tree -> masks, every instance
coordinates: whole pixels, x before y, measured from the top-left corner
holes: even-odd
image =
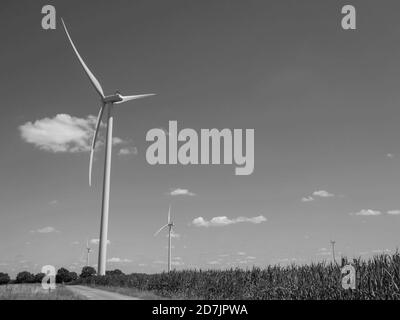
[[[124,275],[124,274],[121,270],[117,269],[110,271],[106,271],[106,275],[113,276],[115,276]]]
[[[85,266],[82,270],[80,277],[82,278],[86,278],[91,277],[95,275],[96,275],[96,271],[93,267],[87,266]]]
[[[76,281],[78,278],[78,274],[75,272],[71,272],[69,273],[70,281]]]
[[[16,278],[16,283],[34,283],[35,281],[35,276],[29,272],[28,271],[24,271],[19,273],[18,274]]]
[[[8,284],[10,282],[10,278],[8,274],[4,273],[1,273],[0,271],[0,285]]]
[[[61,268],[57,271],[56,278],[56,283],[66,283],[71,281],[70,273],[67,269],[63,268]]]
[[[45,274],[43,273],[39,273],[35,275],[35,283],[41,283],[42,281],[45,276]]]

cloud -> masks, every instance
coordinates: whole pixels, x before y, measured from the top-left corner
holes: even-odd
[[[53,227],[49,226],[47,227],[46,227],[36,230],[32,230],[31,233],[39,233],[44,234],[49,233],[53,233],[60,232]]]
[[[126,144],[127,142],[118,137],[113,137],[112,142],[113,140],[113,145],[117,146],[116,145]]]
[[[247,254],[244,252],[237,252],[237,255],[243,256]]]
[[[132,155],[137,155],[138,153],[138,151],[136,147],[132,147],[134,148],[121,148],[118,153],[119,156],[131,155],[134,154]]]
[[[323,198],[334,197],[335,195],[324,190],[316,190],[318,191],[314,191],[311,196],[306,196],[301,199],[302,202],[311,202],[317,200],[315,199],[316,197]]]
[[[182,236],[180,234],[176,233],[172,230],[171,233],[171,238],[174,238],[178,239]],[[168,237],[168,234],[165,236]]]
[[[213,218],[209,221],[207,221],[202,217],[195,218],[192,222],[192,224],[198,227],[212,227],[225,226],[233,224],[242,223],[249,223],[258,224],[267,221],[267,219],[263,216],[259,216],[250,218],[244,217],[240,217],[233,219],[229,219],[229,218],[225,216],[221,216],[219,217],[215,217]]]
[[[122,259],[120,258],[115,257],[108,259],[107,262],[114,263],[128,263],[133,261],[129,259]]]
[[[180,196],[184,195],[191,196],[195,196],[195,194],[186,189],[182,189],[178,188],[179,189],[172,190],[170,193],[171,196]]]
[[[217,260],[213,260],[215,261],[209,261],[208,264],[211,265],[217,265],[221,264],[221,262]]]
[[[34,123],[28,122],[19,127],[21,138],[26,142],[34,145],[42,150],[57,153],[64,152],[69,152],[73,153],[89,151],[96,121],[96,116],[90,115],[85,118],[74,117],[67,114],[59,114],[52,118],[46,118],[35,121]]]
[[[49,205],[54,206],[58,205],[59,201],[58,203],[58,200],[53,200],[49,202]]]
[[[320,190],[318,191],[314,191],[312,195],[318,197],[326,198],[329,197],[334,197],[334,194],[328,192],[324,190]]]
[[[99,239],[91,239],[90,242],[92,244],[98,245],[99,243]],[[107,244],[110,245],[111,241],[110,243],[110,240],[107,240]]]
[[[387,211],[387,214],[392,215],[400,215],[400,210],[391,210]]]
[[[391,159],[394,158],[394,155],[390,153],[388,153],[387,155],[386,153],[386,157]]]
[[[350,215],[363,216],[377,216],[382,214],[380,211],[376,210],[366,209],[362,209],[361,211],[354,213],[350,213]]]

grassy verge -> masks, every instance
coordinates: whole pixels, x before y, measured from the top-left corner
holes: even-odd
[[[85,300],[85,298],[72,292],[63,286],[59,286],[54,290],[48,291],[43,289],[40,284],[14,284],[12,285],[6,285],[0,286],[0,300]]]

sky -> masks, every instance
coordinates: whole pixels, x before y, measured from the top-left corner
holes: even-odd
[[[166,269],[167,251],[167,233],[153,234],[166,223],[169,204],[176,227],[173,242],[173,267],[177,269],[219,269],[331,260],[330,240],[336,240],[336,255],[367,258],[380,252],[395,252],[399,245],[400,209],[399,87],[400,81],[400,23],[397,15],[400,4],[395,1],[350,1],[357,9],[357,30],[342,30],[341,25],[343,1],[241,1],[237,0],[167,1],[50,1],[57,11],[57,30],[43,30],[41,8],[49,1],[3,0],[0,5],[0,77],[2,102],[0,124],[0,271],[13,275],[23,270],[39,273],[43,265],[52,265],[79,272],[85,263],[86,240],[92,248],[90,264],[96,266],[99,234],[104,148],[101,143],[96,151],[92,188],[88,184],[89,148],[99,104],[98,97],[82,71],[61,28],[60,17],[64,18],[77,48],[108,94],[119,90],[124,94],[158,93],[155,97],[124,104],[115,109],[109,231],[108,268],[132,272],[156,273]],[[255,165],[253,175],[235,176],[235,165],[150,165],[146,160],[146,133],[153,128],[168,129],[169,121],[177,121],[179,129],[255,129]]]

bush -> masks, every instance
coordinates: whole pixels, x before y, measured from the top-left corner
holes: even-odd
[[[78,280],[78,274],[75,272],[70,272],[69,275],[70,281],[74,281]]]
[[[96,275],[96,271],[93,267],[87,266],[85,266],[82,270],[80,277],[81,278],[89,278]]]
[[[35,281],[35,276],[29,272],[28,271],[24,271],[19,273],[18,274],[16,278],[16,283],[34,283]]]
[[[56,282],[59,283],[71,282],[73,280],[71,276],[71,272],[64,268],[59,268],[56,275]]]
[[[124,275],[124,274],[121,270],[117,269],[109,271],[106,271],[106,276],[117,276]]]
[[[43,279],[45,276],[45,274],[43,273],[39,273],[35,275],[35,279],[34,282],[37,283],[41,283]]]
[[[0,271],[0,285],[8,284],[10,282],[10,278],[8,274],[4,273],[1,273]]]

